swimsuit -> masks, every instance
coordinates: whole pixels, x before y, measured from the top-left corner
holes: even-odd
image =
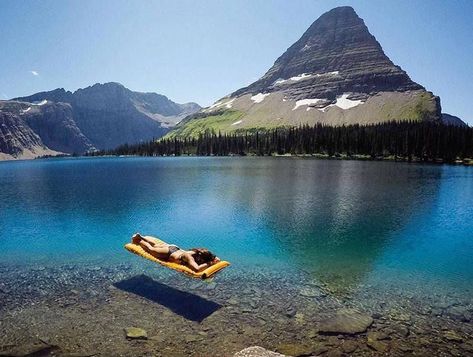
[[[169,249],[168,254],[168,260],[170,256],[174,253],[180,250],[180,248],[178,246],[174,245],[169,245],[168,248]]]

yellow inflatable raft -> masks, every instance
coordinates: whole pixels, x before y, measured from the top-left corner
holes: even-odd
[[[194,278],[205,279],[212,277],[217,273],[223,269],[230,265],[230,263],[226,261],[220,261],[210,266],[204,270],[197,272],[193,270],[189,267],[178,263],[161,260],[155,257],[146,251],[139,245],[131,243],[125,244],[125,249],[144,258],[174,270],[178,271],[187,275]]]

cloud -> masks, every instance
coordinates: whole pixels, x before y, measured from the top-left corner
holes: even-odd
[[[35,76],[39,76],[39,73],[37,71],[33,70],[31,70],[30,73]]]

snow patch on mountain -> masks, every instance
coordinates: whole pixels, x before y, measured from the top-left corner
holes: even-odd
[[[31,109],[31,107],[29,107],[25,109],[20,111],[20,113],[21,115],[26,113],[30,111]]]
[[[294,108],[292,109],[293,111],[302,106],[316,104],[320,101],[323,101],[323,99],[319,99],[316,98],[312,99],[304,99],[296,101]]]
[[[261,103],[265,98],[265,97],[270,95],[270,93],[262,94],[264,93],[259,93],[257,94],[252,96],[250,99],[256,103]]]

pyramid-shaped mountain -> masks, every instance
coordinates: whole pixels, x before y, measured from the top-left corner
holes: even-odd
[[[440,102],[438,98],[410,79],[406,72],[392,62],[386,55],[381,46],[370,32],[364,22],[351,7],[338,7],[324,14],[312,24],[302,37],[289,48],[259,80],[223,98],[197,115],[191,116],[178,125],[170,135],[193,136],[207,129],[224,132],[269,127],[321,123],[336,125],[360,123],[365,124],[394,120],[440,120]]]

